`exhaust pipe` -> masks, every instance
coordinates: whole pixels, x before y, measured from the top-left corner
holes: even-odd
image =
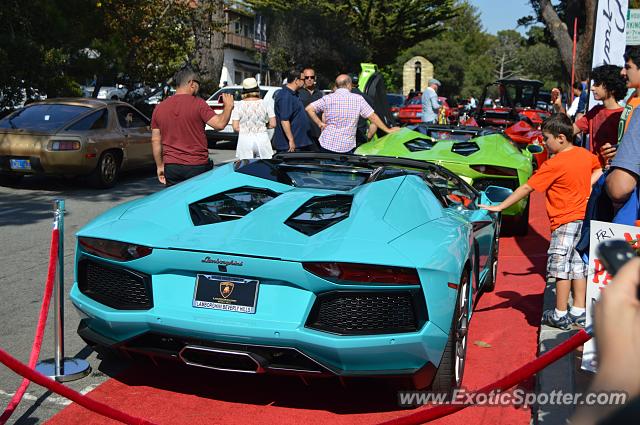
[[[265,373],[265,367],[266,361],[259,356],[254,354],[241,351],[230,350],[215,348],[193,345],[187,345],[179,351],[178,358],[188,365],[223,371],[258,374]]]

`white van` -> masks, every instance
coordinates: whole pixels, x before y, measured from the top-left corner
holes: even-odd
[[[235,102],[241,101],[242,86],[238,85],[222,87],[206,100],[207,104],[218,114],[222,112],[223,108],[221,100],[221,95],[225,93],[233,94]],[[207,124],[205,129],[210,147],[214,147],[217,141],[230,141],[237,142],[238,134],[234,132],[230,121],[228,125],[221,131],[216,131]],[[260,86],[260,90],[261,98],[269,102],[273,102],[275,93],[282,87],[268,86]],[[274,129],[269,129],[269,138],[273,136]]]

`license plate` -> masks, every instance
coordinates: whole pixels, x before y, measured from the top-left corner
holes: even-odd
[[[10,168],[14,170],[31,170],[31,166],[30,161],[29,159],[10,159]]]
[[[251,314],[255,313],[258,291],[259,281],[254,279],[244,279],[218,275],[198,274],[196,278],[196,284],[193,302],[193,307],[238,312]]]

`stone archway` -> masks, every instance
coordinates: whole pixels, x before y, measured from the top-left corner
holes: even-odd
[[[422,91],[427,87],[427,83],[429,79],[433,78],[434,74],[434,68],[432,63],[422,56],[414,56],[403,65],[403,86],[402,91],[403,95],[407,96],[410,90],[418,91]]]

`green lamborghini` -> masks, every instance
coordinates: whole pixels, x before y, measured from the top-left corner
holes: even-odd
[[[465,179],[477,189],[482,190],[491,185],[504,187],[514,190],[520,185],[525,183],[532,174],[533,170],[532,153],[541,152],[543,148],[539,145],[529,145],[526,149],[522,150],[498,129],[444,125],[419,124],[414,126],[410,126],[360,146],[355,150],[355,154],[400,157],[428,161],[445,167]],[[527,197],[504,211],[505,221],[513,227],[513,232],[520,235],[526,234],[528,229],[529,203]]]

